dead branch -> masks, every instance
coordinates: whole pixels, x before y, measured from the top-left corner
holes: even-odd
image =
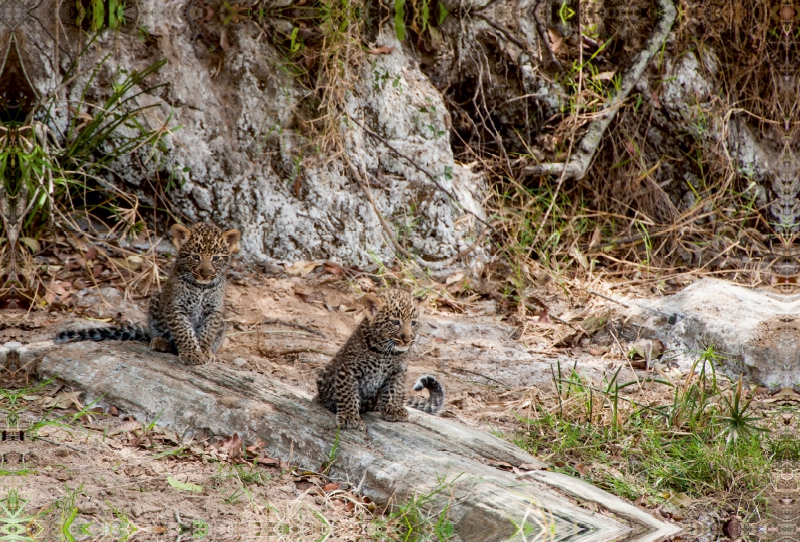
[[[564,162],[540,164],[526,167],[524,172],[531,175],[562,175],[562,178],[579,179],[584,177],[602,139],[603,134],[614,118],[618,110],[638,81],[652,58],[663,45],[676,18],[676,10],[672,0],[658,0],[657,4],[662,16],[656,25],[642,50],[636,55],[623,75],[619,92],[612,97],[607,103],[604,111],[599,117],[590,123],[585,134],[577,146],[576,151],[568,161]]]

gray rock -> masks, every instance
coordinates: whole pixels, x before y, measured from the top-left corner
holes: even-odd
[[[40,377],[56,377],[85,392],[85,400],[101,397],[143,420],[151,420],[160,413],[159,423],[197,434],[229,435],[236,432],[246,441],[265,440],[268,454],[316,470],[328,459],[338,433],[338,448],[330,471],[333,476],[361,484],[363,493],[378,502],[402,502],[444,487],[427,506],[438,509],[450,503],[449,518],[455,523],[456,541],[521,540],[518,524],[529,540],[540,535],[556,541],[606,541],[628,535],[627,540],[651,541],[678,531],[677,527],[666,524],[580,480],[546,474],[527,479],[491,466],[500,460],[518,468],[522,474],[545,467],[542,463],[508,442],[442,419],[411,410],[409,423],[387,423],[372,413],[364,416],[369,432],[337,431],[333,415],[310,402],[310,398],[298,390],[256,374],[236,371],[217,364],[193,367],[180,366],[174,356],[154,354],[144,345],[128,344],[72,343],[50,351],[36,366]],[[626,525],[609,516],[590,512],[559,495],[561,491],[596,503],[626,521]]]
[[[637,302],[634,313],[643,320],[642,324],[656,332],[666,344],[680,355],[684,367],[694,361],[700,351],[711,345],[721,355],[723,368],[733,377],[742,374],[754,382],[774,390],[790,387],[800,390],[800,295],[787,296],[772,292],[752,289],[715,279],[704,279],[690,285],[677,294],[655,301]]]

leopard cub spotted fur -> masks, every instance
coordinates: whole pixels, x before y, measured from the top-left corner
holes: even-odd
[[[128,325],[113,327],[103,327],[59,332],[54,341],[59,343],[84,340],[137,340],[149,342],[152,350],[176,353],[183,364],[192,365],[214,361],[216,352],[222,344],[224,333],[224,291],[227,284],[224,274],[229,264],[230,256],[239,250],[240,231],[233,229],[222,232],[212,223],[195,223],[190,229],[178,224],[172,225],[173,242],[179,252],[161,291],[153,296],[149,306],[147,327]]]
[[[367,293],[362,299],[367,313],[354,332],[328,365],[324,367],[317,381],[318,393],[314,400],[336,414],[337,427],[366,430],[359,413],[379,410],[384,419],[390,421],[404,421],[409,418],[405,405],[435,415],[440,412],[444,404],[444,390],[435,377],[428,375],[421,377],[414,386],[414,390],[428,389],[430,397],[406,399],[405,383],[409,350],[416,340],[419,322],[419,304],[410,293],[393,288],[377,296]]]

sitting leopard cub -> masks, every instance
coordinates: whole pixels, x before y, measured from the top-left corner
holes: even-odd
[[[317,381],[318,393],[314,400],[336,414],[337,427],[366,430],[359,413],[378,410],[387,421],[405,421],[409,417],[404,405],[435,415],[440,412],[444,404],[444,390],[435,377],[426,375],[420,378],[414,386],[414,390],[429,389],[429,397],[406,400],[405,384],[408,353],[417,336],[419,312],[417,301],[409,293],[402,290],[391,289],[378,296],[367,294],[361,299],[366,308],[366,315],[346,343],[322,371]]]
[[[224,332],[224,290],[227,283],[223,275],[229,264],[230,256],[239,250],[240,231],[234,229],[221,232],[215,225],[208,223],[196,223],[190,229],[178,224],[172,226],[173,243],[179,250],[170,273],[161,290],[151,298],[148,315],[148,327],[128,325],[113,327],[103,327],[59,332],[55,339],[56,343],[86,340],[136,340],[148,342],[154,351],[177,353],[182,364],[191,365],[214,361],[216,352],[222,344]]]

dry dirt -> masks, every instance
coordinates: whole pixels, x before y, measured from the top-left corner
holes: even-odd
[[[138,528],[138,537],[169,538],[196,536],[207,530],[211,539],[249,539],[271,532],[272,540],[318,539],[326,532],[341,540],[376,538],[382,510],[358,498],[347,484],[336,487],[322,475],[294,470],[291,465],[258,456],[257,442],[244,463],[239,442],[184,442],[181,437],[156,426],[147,428],[111,409],[72,419],[82,404],[78,394],[51,384],[42,389],[27,392],[16,401],[23,422],[64,417],[59,423],[38,429],[39,440],[3,441],[4,470],[10,475],[0,478],[7,487],[0,498],[19,495],[27,515],[41,514],[35,524],[45,531],[59,532],[66,523],[76,539],[104,536],[120,538]],[[457,313],[435,296],[426,302],[424,322],[409,373],[408,386],[419,376],[432,373],[442,380],[448,396],[444,416],[477,428],[512,435],[520,426],[514,412],[523,412],[538,393],[549,393],[553,367],[560,361],[565,371],[575,364],[581,372],[595,378],[624,366],[619,379],[636,379],[628,363],[608,346],[579,343],[583,346],[554,349],[553,343],[574,341],[575,330],[542,316],[527,318],[522,326],[509,326],[494,300],[474,300]],[[236,273],[228,292],[228,335],[217,362],[258,372],[313,393],[316,373],[342,345],[361,317],[358,292],[379,288],[368,276],[348,281],[339,276],[322,272],[306,277]],[[12,326],[0,332],[0,343],[45,341],[63,326],[97,325],[92,320],[142,320],[147,300],[124,300],[121,292],[108,286],[99,297],[94,289],[75,293],[74,312],[31,312],[24,331]],[[578,322],[604,305],[591,300],[583,306],[557,312]],[[559,293],[541,291],[541,297],[554,306],[568,303]],[[199,493],[171,485],[167,479],[201,486]],[[9,410],[8,395],[0,405]]]

